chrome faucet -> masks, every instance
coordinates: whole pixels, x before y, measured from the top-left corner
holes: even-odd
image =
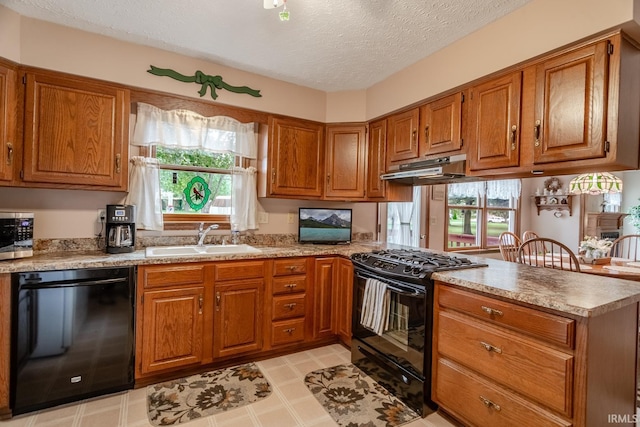
[[[206,236],[209,231],[219,228],[219,224],[213,224],[208,227],[204,230],[204,224],[202,221],[199,225],[198,232],[198,241],[197,246],[201,246],[205,245],[203,243]]]

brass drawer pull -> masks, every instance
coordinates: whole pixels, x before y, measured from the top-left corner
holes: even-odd
[[[481,306],[481,309],[488,314],[492,316],[503,316],[503,312],[500,310],[495,309],[485,306]]]
[[[537,147],[540,146],[540,138],[541,122],[540,120],[536,120],[535,122],[534,131],[535,143],[533,144]]]
[[[516,125],[512,125],[511,130],[511,149],[512,151],[516,149],[516,137],[517,127]]]
[[[198,299],[199,309],[199,314],[202,314],[203,312],[203,297],[201,294]]]
[[[13,160],[13,145],[11,142],[7,142],[6,147],[7,145],[7,156],[6,163],[9,165],[11,165]]]
[[[296,307],[297,304],[295,303],[287,303],[289,304],[284,304],[284,307],[289,309],[292,310]]]
[[[292,283],[288,284],[285,284],[284,287],[290,289],[288,290],[293,290],[293,289],[298,286],[297,285],[296,283]]]
[[[500,411],[501,409],[500,405],[497,404],[486,398],[482,396],[479,396],[480,399],[484,405],[488,408],[492,408],[496,410],[496,411]]]
[[[286,267],[291,271],[295,271],[297,268],[297,266],[294,265]]]
[[[500,354],[502,353],[502,350],[498,347],[496,347],[492,345],[485,342],[480,342],[481,345],[489,352],[494,352]]]
[[[289,334],[290,335],[294,332],[296,328],[287,328],[289,329],[285,329],[284,332]]]

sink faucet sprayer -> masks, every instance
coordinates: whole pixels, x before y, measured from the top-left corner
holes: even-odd
[[[203,246],[203,243],[206,236],[209,231],[213,230],[218,228],[220,226],[217,224],[213,224],[208,227],[204,230],[204,224],[202,221],[199,225],[198,232],[198,241],[197,246]]]

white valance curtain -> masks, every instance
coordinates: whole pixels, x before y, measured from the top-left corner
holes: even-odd
[[[223,116],[206,117],[187,110],[162,110],[154,106],[138,102],[136,119],[132,140],[133,145],[142,146],[157,145],[185,149],[199,149],[219,153],[229,152],[239,156],[251,159],[257,159],[257,142],[254,123],[242,123],[232,118]]]
[[[521,193],[521,181],[518,179],[511,179],[507,180],[502,180],[482,181],[458,183],[453,183],[448,185],[447,189],[449,197],[476,197],[485,196],[490,199],[500,199],[519,198]]]
[[[233,118],[220,116],[212,117],[205,117],[187,110],[174,110],[168,111],[143,103],[138,103],[132,138],[132,145],[143,146],[157,145],[183,149],[198,149],[210,152],[223,153],[231,153],[237,156],[252,159],[257,159],[257,137],[254,123],[241,123]],[[125,203],[136,205],[136,228],[150,230],[162,230],[162,212],[158,160],[153,158],[135,157],[131,159],[130,178],[130,190]],[[257,200],[256,169],[251,167],[246,169],[236,167],[232,172],[232,223],[236,225],[239,231],[257,228]]]

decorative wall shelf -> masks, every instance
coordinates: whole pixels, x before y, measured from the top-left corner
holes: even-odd
[[[570,216],[572,216],[572,198],[576,195],[570,194],[563,194],[561,195],[552,195],[532,196],[534,199],[538,214],[539,216],[541,210],[548,210],[555,211],[568,210]]]

